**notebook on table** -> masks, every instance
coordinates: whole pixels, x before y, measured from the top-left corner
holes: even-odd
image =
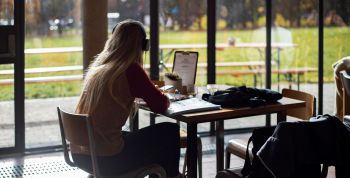
[[[196,112],[213,110],[217,110],[221,109],[221,106],[219,105],[213,104],[211,103],[198,98],[188,98],[190,99],[186,99],[178,101],[171,102],[169,107],[165,113],[166,115],[171,116],[181,114],[191,113]]]
[[[222,106],[214,104],[198,98],[190,98],[188,99],[187,99],[176,101],[171,102],[169,107],[165,113],[164,114],[168,116],[174,116],[174,115],[190,113],[197,112],[215,110],[220,110]],[[136,98],[136,102],[143,108],[147,110],[150,110],[147,105],[147,104],[144,100],[140,98]]]

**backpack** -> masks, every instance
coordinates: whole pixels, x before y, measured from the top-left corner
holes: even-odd
[[[251,137],[249,138],[247,146],[246,153],[245,162],[242,170],[241,173],[244,177],[248,176],[249,178],[268,177],[273,177],[270,173],[262,164],[260,160],[257,156],[257,153],[259,150],[267,140],[273,133],[276,127],[277,126],[274,126],[270,127],[266,127],[262,128],[254,129]],[[252,162],[249,156],[249,147],[250,143],[253,143],[252,152],[253,157]]]
[[[243,178],[241,177],[248,178],[263,178],[261,177],[268,178],[273,177],[265,168],[262,164],[257,156],[258,151],[263,145],[266,141],[273,133],[276,127],[277,126],[272,126],[274,127],[266,127],[255,129],[254,129],[251,137],[249,138],[246,153],[245,161],[243,169],[239,172],[239,169],[231,169],[233,168],[222,170],[224,171],[219,171],[215,178]],[[252,151],[253,157],[252,162],[249,156],[249,144],[253,142],[253,146]]]

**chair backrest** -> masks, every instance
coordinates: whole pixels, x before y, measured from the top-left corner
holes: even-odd
[[[94,177],[102,177],[100,173],[97,161],[97,157],[94,137],[91,117],[85,114],[76,114],[67,112],[63,110],[59,107],[57,107],[60,128],[63,148],[64,150],[64,156],[66,163],[72,166],[77,167],[77,166],[74,162],[70,160],[67,141],[72,144],[89,148],[90,152],[93,172]],[[154,174],[161,178],[166,178],[166,173],[163,167],[157,164],[149,164],[135,170],[126,173],[122,175],[114,176],[112,177],[125,178],[133,177],[136,178],[143,178],[148,175]]]
[[[67,141],[72,144],[82,146],[89,148],[92,161],[93,174],[98,177],[99,173],[95,148],[95,142],[93,134],[93,129],[91,120],[89,116],[84,114],[76,114],[67,112],[63,110],[59,107],[57,107],[59,121],[61,134],[62,143],[64,151],[64,156],[66,163],[72,166],[78,166],[74,162],[70,160]]]
[[[287,111],[287,115],[290,116],[300,119],[304,120],[308,120],[312,117],[316,115],[316,98],[311,94],[301,91],[300,91],[289,89],[284,88],[283,90],[282,88],[282,93],[283,97],[286,97],[294,99],[301,100],[306,102],[306,106],[302,108],[298,108],[289,110]]]
[[[340,73],[342,83],[344,92],[343,95],[343,107],[344,115],[349,115],[350,113],[350,76],[345,70],[341,70]]]

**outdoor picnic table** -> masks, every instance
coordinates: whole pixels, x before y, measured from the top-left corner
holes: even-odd
[[[165,64],[166,63],[168,63],[173,54],[176,50],[180,50],[185,49],[185,50],[200,49],[207,48],[207,44],[161,44],[159,45],[160,53],[160,70],[165,70],[169,72],[169,70]],[[219,43],[215,46],[217,50],[223,50],[227,48],[252,48],[258,50],[259,54],[263,58],[264,54],[264,50],[266,47],[266,43],[256,42],[258,43],[252,42],[250,43],[237,43],[233,44],[225,43]],[[276,63],[277,69],[277,79],[278,89],[279,91],[280,72],[279,74],[281,57],[280,55],[281,51],[286,48],[294,48],[298,46],[297,44],[291,43],[271,43],[271,48],[276,49],[276,53],[277,57],[275,58],[274,58]],[[166,53],[164,51],[166,50],[170,50]]]

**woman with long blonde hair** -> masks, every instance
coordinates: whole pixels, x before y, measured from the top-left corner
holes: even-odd
[[[140,22],[131,20],[126,20],[117,24],[113,31],[111,36],[107,41],[103,50],[94,60],[86,74],[82,92],[76,107],[76,113],[83,114],[87,114],[91,117],[95,133],[96,146],[96,150],[98,157],[100,172],[106,176],[110,176],[123,173],[140,167],[146,165],[154,163],[161,165],[166,171],[169,177],[180,177],[179,170],[179,157],[180,153],[179,128],[177,124],[173,123],[161,123],[146,127],[134,132],[126,132],[121,130],[134,107],[135,98],[143,98],[152,111],[160,113],[165,112],[169,105],[169,99],[157,89],[150,80],[142,67],[143,52],[148,50],[149,46],[144,27]],[[88,148],[81,147],[76,145],[71,145],[74,161],[87,170],[91,170],[90,159]]]

